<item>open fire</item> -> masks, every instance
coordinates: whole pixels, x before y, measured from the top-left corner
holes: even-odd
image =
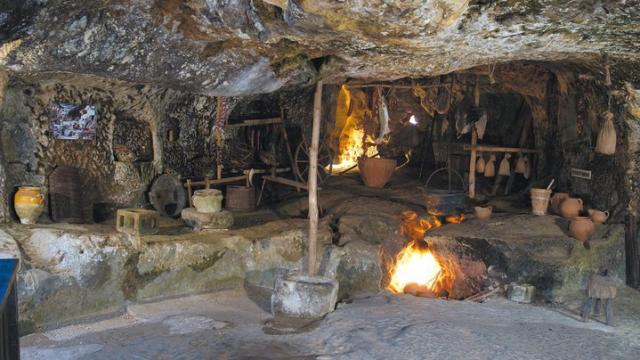
[[[401,231],[408,238],[409,242],[397,255],[390,272],[390,281],[387,289],[394,293],[410,293],[416,295],[430,297],[447,297],[451,294],[456,277],[460,272],[459,264],[451,258],[435,251],[424,239],[426,232],[431,229],[439,227],[443,224],[437,217],[420,218],[416,212],[406,210],[402,215]],[[463,215],[445,217],[446,222],[459,223],[464,219]]]

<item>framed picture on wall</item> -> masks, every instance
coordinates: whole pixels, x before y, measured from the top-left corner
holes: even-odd
[[[70,140],[95,140],[96,134],[97,113],[94,105],[83,104],[79,105],[60,102],[52,102],[49,107],[49,116],[51,132],[55,139]]]

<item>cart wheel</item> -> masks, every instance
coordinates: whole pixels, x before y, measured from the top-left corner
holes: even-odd
[[[295,152],[294,161],[295,159],[294,172],[299,181],[306,183],[309,169],[309,156],[308,152],[309,146],[305,139],[298,146]],[[323,184],[331,174],[332,170],[333,157],[329,148],[323,143],[321,143],[318,150],[318,184]]]

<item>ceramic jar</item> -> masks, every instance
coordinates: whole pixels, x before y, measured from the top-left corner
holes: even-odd
[[[595,229],[595,225],[591,219],[587,217],[582,217],[578,216],[580,217],[576,217],[571,221],[569,229],[572,237],[583,242],[588,241],[592,235]]]
[[[609,212],[607,211],[602,211],[594,209],[589,209],[588,212],[590,218],[594,223],[598,224],[602,224],[606,222],[609,216]]]
[[[560,205],[560,213],[564,218],[571,219],[579,216],[580,212],[583,207],[583,203],[582,199],[578,198],[571,198],[570,197],[562,201]]]
[[[204,213],[215,213],[221,211],[222,205],[223,196],[221,190],[211,189],[195,190],[192,198],[192,202],[197,212]]]
[[[489,220],[492,214],[492,207],[490,206],[483,207],[479,206],[475,206],[477,207],[474,207],[474,211],[476,219],[481,220]]]
[[[44,196],[39,187],[23,186],[19,188],[14,197],[14,208],[22,224],[35,224],[42,213],[44,209]]]
[[[555,214],[560,214],[560,206],[562,202],[563,201],[568,198],[569,198],[569,194],[568,193],[560,192],[555,192],[551,198],[551,202],[550,203],[552,212]]]

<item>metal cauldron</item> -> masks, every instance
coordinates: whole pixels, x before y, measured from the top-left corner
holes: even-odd
[[[463,213],[465,204],[466,194],[466,185],[463,177],[456,171],[450,168],[446,167],[434,171],[429,177],[425,185],[424,197],[426,209],[428,214],[434,216],[458,215]],[[429,186],[434,175],[445,170],[449,172],[449,188],[444,190],[442,189],[431,189]],[[453,190],[451,186],[451,179],[454,172],[462,182],[462,190]]]

